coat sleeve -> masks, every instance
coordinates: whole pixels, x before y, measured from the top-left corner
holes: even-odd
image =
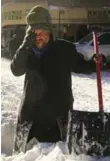
[[[72,72],[79,73],[87,73],[92,72],[93,69],[95,69],[95,62],[92,60],[94,59],[92,59],[88,61],[85,60],[83,55],[80,53],[78,53],[74,44],[71,44],[69,48],[70,53],[69,51],[68,56],[69,54],[68,58],[69,57],[68,61],[70,62],[68,62],[72,71]]]
[[[13,58],[10,66],[11,68],[12,73],[16,76],[20,76],[26,73],[27,69],[28,59],[30,54],[32,54],[28,48],[24,46],[20,46],[20,47],[16,52],[16,53]]]

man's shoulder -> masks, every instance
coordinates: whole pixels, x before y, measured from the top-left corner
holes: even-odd
[[[66,46],[70,46],[75,45],[73,43],[67,40],[61,39],[57,39],[55,40],[54,41],[55,46],[56,45],[60,45],[64,47],[64,44]]]
[[[75,51],[76,51],[76,49],[74,43],[71,42],[63,39],[58,39],[53,41],[53,46],[55,50],[65,51],[69,50],[67,51],[72,51],[70,50]]]

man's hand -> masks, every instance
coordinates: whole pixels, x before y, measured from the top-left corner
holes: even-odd
[[[30,32],[27,33],[29,34],[26,34],[23,41],[23,45],[25,45],[25,47],[30,48],[32,48],[35,43],[36,35],[34,32],[30,31]]]
[[[105,66],[106,66],[107,62],[105,56],[102,54],[97,54],[99,55],[94,54],[92,58],[95,62],[96,63],[100,63],[102,68]]]

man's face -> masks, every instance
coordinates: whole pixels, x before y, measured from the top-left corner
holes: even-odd
[[[39,47],[39,49],[44,47],[44,45],[45,47],[48,42],[50,38],[50,34],[49,31],[38,29],[34,30],[31,31],[34,32],[36,35],[36,39],[35,43],[37,47],[38,49]]]

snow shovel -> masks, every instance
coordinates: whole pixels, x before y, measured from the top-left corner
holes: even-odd
[[[100,67],[102,65],[100,65],[98,44],[97,33],[93,32],[94,45],[94,49],[96,56],[96,66],[97,82],[98,96],[99,108],[99,112],[94,112],[80,111],[72,109],[70,110],[68,119],[67,138],[67,142],[70,155],[72,152],[73,151],[78,155],[82,153],[87,154],[93,156],[93,155],[100,156],[109,156],[110,154],[110,113],[105,113],[104,110],[102,94],[101,76]]]

